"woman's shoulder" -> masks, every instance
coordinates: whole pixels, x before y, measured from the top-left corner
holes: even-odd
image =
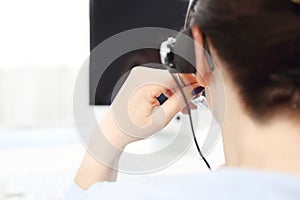
[[[154,199],[179,199],[185,199],[198,197],[202,199],[298,199],[300,195],[300,176],[296,176],[277,173],[252,170],[248,170],[236,168],[223,168],[210,173],[211,172],[195,173],[186,175],[170,176],[146,176],[124,181],[95,183],[86,193],[86,199],[93,200],[102,198],[107,199],[128,199],[132,200],[139,199],[147,200]]]

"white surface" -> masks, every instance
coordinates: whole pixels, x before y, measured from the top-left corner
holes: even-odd
[[[0,189],[6,196],[5,200],[19,199],[31,199],[42,200],[50,199],[52,200],[61,199],[72,180],[77,169],[85,152],[77,135],[75,128],[68,128],[64,129],[49,129],[45,130],[41,129],[31,130],[4,130],[0,131],[0,157],[1,161],[0,170]],[[189,151],[174,164],[158,172],[146,176],[171,175],[192,173],[207,170],[202,160],[199,159],[199,156],[194,145],[192,145]],[[136,143],[128,147],[125,151],[138,152],[146,152],[154,148],[158,148],[168,140],[172,139],[174,131],[180,126],[180,122],[174,120],[161,135],[150,140]],[[224,162],[222,151],[222,144],[219,142],[213,152],[207,158],[214,169]],[[140,177],[144,175],[134,175],[120,174],[118,179],[131,179]],[[101,107],[96,109],[96,114],[99,120],[107,108]],[[203,116],[203,128],[209,125],[209,119]]]

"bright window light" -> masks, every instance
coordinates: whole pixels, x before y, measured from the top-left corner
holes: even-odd
[[[79,67],[87,57],[89,52],[89,0],[15,0],[11,1],[7,0],[2,0],[0,3],[0,26],[1,30],[0,37],[0,68],[30,66],[47,67],[60,66],[65,65],[73,67]]]

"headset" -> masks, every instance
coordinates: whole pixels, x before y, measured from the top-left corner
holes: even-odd
[[[208,169],[211,170],[210,165],[202,153],[197,141],[194,128],[191,114],[191,110],[189,106],[189,102],[186,96],[183,91],[182,86],[182,81],[179,74],[192,74],[190,73],[196,74],[197,71],[195,65],[194,42],[191,29],[187,27],[191,19],[191,12],[194,11],[197,1],[198,0],[191,0],[189,6],[186,17],[184,28],[176,37],[170,37],[165,41],[161,44],[160,53],[161,60],[162,64],[166,67],[172,76],[176,84],[180,90],[183,98],[185,102],[190,122],[191,129],[196,147],[199,154],[205,163]],[[204,42],[203,49],[204,47],[206,57],[210,70],[213,71],[215,67],[213,62],[211,56],[207,43],[207,41],[204,34]]]

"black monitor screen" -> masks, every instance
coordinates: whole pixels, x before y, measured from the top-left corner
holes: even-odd
[[[185,16],[189,2],[188,0],[106,0],[90,0],[90,49],[91,51],[99,44],[108,38],[114,35],[127,30],[144,27],[160,27],[180,31],[184,24]],[[90,58],[90,105],[109,105],[114,97],[115,92],[115,87],[120,78],[135,66],[142,65],[148,63],[160,63],[159,51],[158,49],[162,41],[162,37],[152,41],[157,48],[157,49],[145,49],[132,51],[121,56],[111,63],[100,78],[96,76],[101,70],[101,66],[97,66],[93,61],[93,54]]]

